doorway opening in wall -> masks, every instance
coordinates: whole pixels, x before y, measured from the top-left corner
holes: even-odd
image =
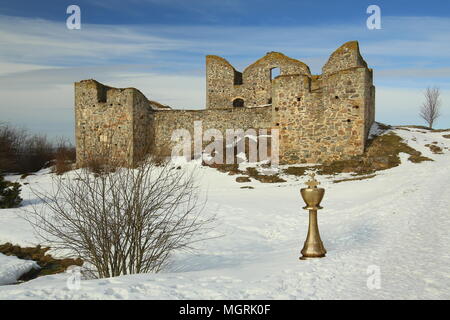
[[[276,78],[278,76],[279,76],[281,71],[280,68],[277,67],[275,68],[270,69],[270,79],[272,80]]]
[[[244,107],[244,100],[240,98],[237,98],[233,100],[233,107]]]

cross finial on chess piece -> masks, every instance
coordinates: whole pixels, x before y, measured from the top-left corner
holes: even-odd
[[[310,180],[306,182],[306,185],[310,188],[315,188],[321,183],[319,182],[315,179],[315,173],[313,173],[309,174],[309,175],[311,179]]]

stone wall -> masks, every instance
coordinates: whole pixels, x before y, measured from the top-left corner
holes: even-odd
[[[348,158],[354,155],[361,154],[364,150],[369,122],[366,118],[366,110],[370,108],[367,102],[368,88],[363,84],[369,76],[369,70],[362,68],[355,68],[323,76],[319,80],[299,75],[281,76],[275,79],[274,84],[273,124],[280,129],[280,161],[287,163],[307,162],[314,163]],[[311,90],[315,82],[320,80],[323,86],[319,89]]]
[[[238,98],[244,100],[244,106],[248,107],[252,107],[272,104],[272,80],[271,73],[274,68],[279,68],[280,75],[297,74],[305,74],[310,75],[309,67],[300,61],[290,58],[281,53],[275,52],[269,52],[265,56],[249,66],[241,73],[237,71],[229,62],[222,58],[217,56],[207,56],[206,61],[207,97],[206,109],[215,108],[233,107],[233,101]]]
[[[241,129],[245,131],[249,129],[271,129],[272,111],[270,105],[269,107],[251,108],[233,108],[217,109],[195,110],[171,110],[157,111],[154,115],[154,125],[155,149],[159,154],[170,155],[171,149],[174,144],[171,140],[173,131],[177,129],[184,129],[188,130],[192,138],[194,137],[194,121],[202,121],[202,127],[203,131],[210,129],[216,129],[221,132],[224,138],[227,129]],[[208,141],[202,143],[205,147]]]
[[[372,84],[372,70],[368,69],[366,64],[360,55],[357,43],[351,42],[340,47],[331,57],[323,69],[323,74],[319,76],[297,75],[279,76],[273,82],[273,126],[280,128],[280,161],[286,163],[295,163],[299,162],[318,163],[335,160],[346,159],[364,152],[369,130],[374,120],[375,110],[374,111],[375,95],[374,88]]]
[[[133,92],[133,110],[132,108],[133,115],[132,119],[133,123],[133,128],[132,132],[133,136],[132,153],[132,163],[134,164],[145,156],[145,155],[154,151],[154,143],[155,139],[153,127],[154,127],[154,114],[155,112],[151,107],[146,97],[138,90],[134,89]]]
[[[174,110],[149,100],[139,91],[133,88],[119,89],[105,86],[92,79],[75,83],[76,144],[78,165],[82,165],[91,153],[110,147],[114,157],[125,160],[132,166],[144,155],[150,153],[169,155],[172,147],[171,137],[174,129],[187,129],[193,137],[194,121],[202,121],[203,130],[213,128],[225,135],[226,129],[279,129],[280,163],[315,163],[348,158],[362,153],[367,143],[368,134],[375,117],[375,89],[373,85],[373,74],[360,54],[358,43],[353,41],[345,44],[335,51],[324,66],[322,75],[311,75],[309,68],[303,63],[277,52],[271,52],[248,67],[241,73],[223,58],[216,56],[206,56],[206,79],[207,108],[203,110]],[[244,106],[233,107],[233,101],[238,98],[244,100]],[[280,68],[280,75],[274,79],[271,75],[273,68]]]
[[[105,86],[94,80],[86,80],[75,83],[75,129],[77,160],[79,166],[85,165],[86,160],[94,157],[105,156],[120,161],[125,160],[130,166],[141,158],[143,151],[149,149],[149,145],[152,141],[151,121],[151,114],[148,101],[142,93],[133,88],[119,89]]]

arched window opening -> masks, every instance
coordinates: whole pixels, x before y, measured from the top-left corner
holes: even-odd
[[[272,80],[274,79],[281,74],[281,72],[280,68],[277,67],[275,68],[270,69],[270,79]]]
[[[244,100],[240,98],[237,98],[233,100],[233,107],[244,107]]]

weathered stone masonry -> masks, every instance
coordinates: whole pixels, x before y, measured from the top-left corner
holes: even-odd
[[[369,131],[375,117],[375,90],[372,79],[372,71],[361,56],[357,41],[352,41],[343,45],[333,53],[323,68],[321,75],[311,75],[309,67],[303,63],[277,52],[271,52],[248,67],[241,73],[223,58],[216,56],[206,56],[206,110],[174,110],[147,99],[141,92],[134,88],[120,89],[105,86],[94,80],[86,80],[75,83],[75,99],[77,163],[82,166],[87,157],[101,149],[106,145],[111,147],[115,157],[127,161],[130,165],[134,164],[147,152],[170,155],[172,131],[176,129],[187,129],[193,134],[194,121],[202,121],[204,130],[215,127],[225,135],[225,129],[279,129],[280,163],[322,162],[347,158],[364,152]],[[280,75],[274,78],[272,74],[275,68],[279,69]]]

